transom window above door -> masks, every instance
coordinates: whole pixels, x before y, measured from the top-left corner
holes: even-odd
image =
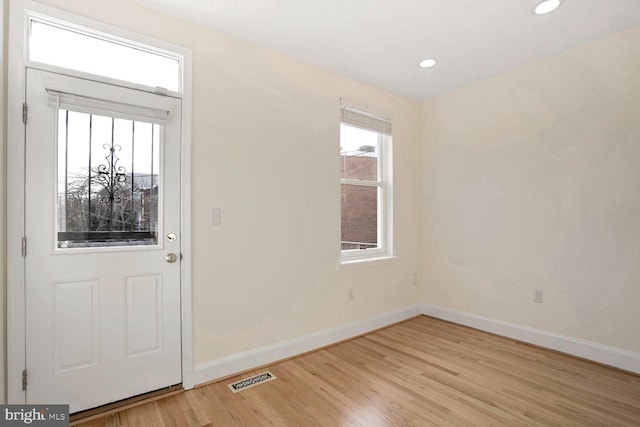
[[[36,62],[129,82],[163,89],[174,92],[183,92],[182,78],[183,58],[176,54],[153,47],[139,44],[75,25],[38,16],[31,16],[29,20],[28,60]]]

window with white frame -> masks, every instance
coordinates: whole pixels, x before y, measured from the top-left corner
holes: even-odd
[[[391,223],[390,218],[392,205],[391,182],[391,121],[363,112],[342,106],[341,111],[340,161],[341,183],[341,252],[343,261],[370,259],[391,256]]]
[[[39,15],[29,16],[29,32],[27,56],[29,61],[120,80],[175,92],[183,92],[182,77],[183,57],[176,53],[129,40],[95,30],[52,18]]]

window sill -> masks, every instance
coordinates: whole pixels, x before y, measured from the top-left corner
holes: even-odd
[[[368,258],[358,259],[342,259],[338,264],[338,270],[343,270],[368,267],[376,265],[388,264],[393,263],[397,260],[398,256],[388,256],[384,255],[384,256]]]

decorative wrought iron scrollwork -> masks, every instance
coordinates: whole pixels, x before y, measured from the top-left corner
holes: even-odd
[[[96,181],[103,186],[105,196],[99,198],[102,203],[120,203],[123,199],[117,194],[121,191],[118,185],[119,184],[126,182],[126,168],[117,164],[120,159],[115,155],[116,151],[119,151],[123,148],[119,145],[105,144],[102,146],[110,153],[104,158],[107,160],[107,164],[102,164],[98,166],[97,171]]]

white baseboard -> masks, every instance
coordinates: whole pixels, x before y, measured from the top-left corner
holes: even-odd
[[[640,354],[618,348],[508,322],[429,304],[418,304],[376,316],[372,318],[354,322],[284,341],[253,349],[197,365],[194,372],[196,385],[216,380],[288,358],[367,333],[422,314],[485,331],[520,341],[551,349],[640,374]]]
[[[586,359],[632,372],[640,373],[640,353],[633,352],[589,341],[499,320],[476,315],[461,311],[424,303],[421,308],[423,314],[451,322],[467,326],[513,339],[543,347]]]
[[[219,379],[248,370],[272,363],[367,333],[422,314],[422,304],[417,304],[386,313],[364,320],[354,322],[295,338],[242,352],[201,364],[195,366],[195,383],[200,384]]]

